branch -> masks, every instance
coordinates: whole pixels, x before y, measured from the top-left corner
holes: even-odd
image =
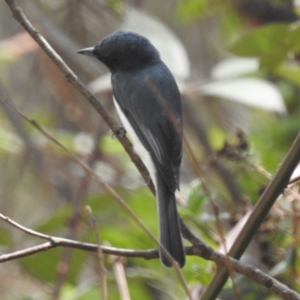
[[[87,100],[103,118],[107,124],[112,130],[116,136],[121,136],[123,131],[105,108],[97,100],[94,96],[78,78],[35,28],[31,24],[21,10],[13,0],[6,0],[15,18],[25,29],[39,45],[51,60],[61,71],[67,79]],[[195,243],[193,247],[186,248],[187,254],[199,255],[200,252],[205,259],[210,259],[224,266],[221,270],[225,270],[225,281],[227,278],[226,266],[230,260],[230,267],[237,272],[248,272],[249,277],[263,285],[267,288],[280,295],[285,299],[300,299],[300,296],[288,288],[257,269],[241,264],[236,260],[218,253],[200,243]],[[239,240],[235,247],[230,253],[234,256],[240,256],[243,252],[247,244],[245,241],[250,241],[257,227],[268,212],[271,206],[286,184],[287,172],[290,172],[291,164],[296,158],[292,155],[288,155],[287,160],[290,160],[287,167],[285,161],[282,166],[279,178],[275,177],[273,181],[268,186],[256,208],[257,212],[259,208],[263,208],[263,211],[255,217],[249,219],[248,226],[245,230],[247,234],[243,231],[244,238]],[[89,251],[98,251],[98,245],[83,243],[39,234],[39,237],[49,239],[47,243],[9,254],[0,257],[0,262],[46,250],[59,246],[71,247]],[[132,257],[142,257],[146,259],[158,258],[158,250],[135,251],[101,246],[103,253]],[[135,153],[129,140],[125,137],[119,139],[125,150],[129,155],[146,182],[148,182],[149,174],[141,160]],[[104,188],[108,190],[131,215],[133,213],[120,197],[108,186],[104,183],[100,182]],[[155,240],[155,239],[135,215],[134,218],[137,223]],[[27,120],[34,126],[45,134],[47,134],[33,121]],[[95,176],[87,166],[82,163],[79,163],[84,169]],[[26,232],[35,235],[29,228]],[[257,279],[249,274],[258,274]],[[262,276],[263,278],[262,283],[257,280]],[[221,285],[214,290],[218,294],[219,289]],[[78,159],[69,153],[78,163]],[[300,147],[300,141],[295,146]],[[154,192],[153,184],[150,189]],[[253,224],[254,219],[257,223]],[[298,154],[300,153],[300,149],[298,149]],[[253,225],[252,228],[249,224]],[[268,201],[262,201],[263,199]]]
[[[87,165],[78,158],[57,140],[43,129],[36,121],[28,119],[24,114],[13,106],[0,94],[0,100],[7,104],[12,109],[19,115],[33,126],[43,134],[46,138],[50,140],[62,149],[89,174],[103,187],[132,218],[144,231],[160,248],[172,263],[174,269],[177,274],[179,279],[183,286],[190,300],[192,300],[188,287],[181,270],[178,264],[169,253],[159,242],[133,210],[129,207],[123,199],[117,194],[113,188],[106,183]],[[14,225],[12,221],[6,217],[2,218],[3,219]],[[28,233],[30,233],[30,229],[28,229]]]
[[[268,185],[264,192],[261,196],[248,220],[236,240],[229,252],[228,255],[237,259],[239,259],[242,255],[257,231],[260,225],[268,214],[276,200],[286,187],[294,170],[299,163],[300,143],[300,133],[299,133],[286,156],[280,167],[275,175]],[[205,291],[200,300],[212,300],[216,298],[222,289],[228,277],[228,273],[225,267],[220,267]]]
[[[113,261],[113,267],[118,287],[121,300],[128,300],[132,299],[130,297],[127,279],[126,278],[123,261],[121,261],[119,257],[112,257]]]
[[[282,299],[289,300],[300,300],[300,295],[285,285],[278,281],[272,277],[266,274],[257,268],[240,262],[236,259],[220,253],[205,245],[199,238],[195,236],[185,224],[181,221],[181,229],[184,237],[188,240],[193,244],[192,250],[194,255],[196,255],[208,260],[214,261],[216,263],[226,269],[228,268],[228,259],[230,262],[230,269],[247,277],[255,281],[269,290],[274,293],[282,297]]]
[[[138,155],[134,151],[131,143],[125,135],[124,137],[124,131],[105,108],[88,89],[78,78],[68,65],[64,61],[54,50],[39,32],[36,28],[34,28],[21,9],[21,8],[16,5],[15,1],[11,0],[6,0],[6,2],[12,12],[13,16],[36,42],[50,59],[55,64],[68,80],[85,98],[93,107],[104,120],[116,137],[120,137],[119,140],[122,145],[146,182],[149,182],[150,177],[147,169]],[[149,187],[152,192],[156,193],[152,182],[150,182]]]
[[[42,244],[11,253],[7,254],[0,255],[0,263],[34,254],[38,252],[44,251],[60,246],[73,248],[93,252],[98,252],[100,247],[103,253],[117,256],[132,257],[137,257],[147,259],[151,259],[158,258],[159,254],[157,249],[145,250],[135,250],[123,249],[106,246],[99,246],[98,244],[85,243],[63,238],[46,235],[28,228],[18,223],[6,216],[0,213],[0,219],[8,223],[14,227],[28,234],[49,241],[46,243]]]
[[[48,42],[43,37],[32,25],[21,10],[13,0],[5,0],[12,12],[14,17],[24,28],[38,44],[51,60],[62,72],[68,80],[89,102],[101,116],[117,137],[120,137],[119,140],[146,182],[149,182],[149,174],[145,166],[139,157],[134,151],[131,142],[124,136],[124,129],[119,126],[110,114],[87,88],[77,77],[62,59],[52,48]],[[183,275],[177,263],[168,252],[157,240],[138,217],[120,197],[115,192],[112,188],[105,183],[88,167],[56,140],[46,132],[34,121],[30,120],[21,113],[17,112],[46,136],[62,148],[89,173],[101,184],[134,219],[160,248],[172,263],[174,269],[177,274],[179,279],[182,284],[189,299],[192,299]],[[154,184],[151,181],[148,185],[151,191],[155,194]]]
[[[221,222],[219,218],[219,212],[217,206],[214,201],[210,191],[206,182],[202,171],[198,163],[195,155],[193,151],[191,146],[184,135],[182,136],[183,143],[185,147],[186,153],[194,169],[195,173],[198,177],[200,181],[201,189],[203,190],[207,197],[212,210],[215,216],[216,224],[217,231],[221,239],[221,242],[225,250],[225,253],[227,253],[226,245]],[[170,108],[168,104],[160,92],[152,81],[148,78],[146,82],[151,90],[156,94],[159,101],[162,106],[166,112],[169,116],[172,123],[177,132],[177,134],[181,135],[181,131],[179,127],[175,117]],[[230,261],[228,258],[227,264],[228,270],[233,283],[233,288],[235,296],[238,300],[239,296],[239,293],[237,288],[235,282],[233,274],[233,270],[230,263]]]
[[[203,243],[199,238],[195,236],[185,224],[181,220],[181,229],[184,237],[191,242],[194,246],[185,247],[186,255],[191,255],[200,257],[214,262],[221,266],[228,267],[228,260],[230,260],[230,267],[234,271],[243,275],[255,281],[269,290],[287,300],[300,300],[300,295],[270,276],[264,273],[255,267],[242,263],[237,260],[217,252]],[[81,242],[63,238],[45,235],[25,227],[5,216],[0,213],[0,218],[13,226],[26,233],[40,238],[48,240],[48,242],[8,254],[0,255],[0,263],[19,258],[32,255],[36,253],[44,251],[61,246],[92,252],[99,252],[99,245],[95,244]],[[124,249],[107,246],[101,246],[102,253],[116,256],[136,258],[142,258],[146,260],[157,259],[159,258],[159,253],[157,249],[141,250]]]
[[[102,300],[107,300],[107,271],[105,265],[104,259],[103,252],[101,248],[100,238],[100,234],[98,230],[98,224],[96,218],[92,215],[92,211],[90,207],[88,207],[88,212],[91,218],[92,227],[95,234],[96,241],[98,246],[98,250],[97,252],[98,256],[98,260],[100,271],[101,286]]]

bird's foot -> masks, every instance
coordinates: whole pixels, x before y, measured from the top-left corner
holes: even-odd
[[[149,186],[151,184],[152,180],[149,176],[148,182],[147,180],[144,184],[145,186]]]
[[[126,133],[126,131],[124,127],[120,126],[117,130],[113,132],[112,130],[111,133],[111,138],[115,138],[116,137],[117,139],[121,139],[125,137]]]

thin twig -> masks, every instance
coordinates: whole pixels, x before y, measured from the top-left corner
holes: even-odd
[[[243,162],[251,167],[256,171],[261,174],[265,176],[267,179],[272,180],[273,176],[261,166],[253,163],[244,158],[243,157]],[[295,198],[300,199],[300,195],[294,191],[293,191],[291,187],[287,187],[286,189],[285,187],[284,193],[286,193],[286,192],[290,194]],[[292,186],[295,184],[297,184],[297,180],[299,180],[299,178],[294,178],[293,180],[289,180],[288,184],[291,186]]]
[[[28,228],[23,226],[18,223],[14,221],[8,217],[0,213],[0,219],[4,220],[6,222],[14,227],[15,227],[20,230],[30,235],[44,239],[49,240],[51,240],[51,236],[43,234]]]
[[[25,15],[20,7],[16,5],[15,1],[11,0],[5,0],[11,10],[14,17],[23,27],[39,45],[52,61],[63,73],[70,83],[74,85],[78,90],[89,102],[102,117],[117,137],[121,135],[120,127],[109,113],[86,87],[77,77],[73,72],[38,31],[32,25]],[[149,180],[149,173],[139,157],[133,150],[132,145],[127,138],[122,137],[119,140],[147,183]],[[79,162],[77,158],[65,148],[61,145],[52,137],[48,134],[35,122],[27,119],[28,121],[50,139],[65,150],[74,159]],[[159,246],[172,263],[180,279],[184,278],[183,277],[182,273],[176,261],[174,261],[170,254],[158,243]],[[157,242],[155,238],[146,228],[137,216],[133,218],[138,222],[140,226],[144,228],[153,239]],[[111,193],[115,194],[114,198],[119,198],[112,189],[102,182],[102,185]],[[123,202],[122,206],[129,212],[130,209],[123,200],[119,199],[119,203]],[[183,285],[190,299],[192,298],[185,282],[182,282]],[[149,187],[151,191],[155,194],[154,190],[155,190],[152,182],[150,182]],[[87,172],[87,167],[85,164],[84,168]],[[82,167],[84,163],[80,163]],[[131,211],[131,215],[133,216],[133,212]],[[92,172],[90,169],[88,173]]]
[[[84,201],[86,198],[91,177],[88,173],[84,173],[86,174],[80,178],[78,184],[73,185],[76,190],[72,195],[72,207],[73,211],[68,221],[68,227],[66,237],[73,240],[77,238],[77,226],[80,219],[82,215],[82,209]],[[72,248],[64,248],[62,252],[60,260],[58,264],[64,266],[63,268],[57,268],[57,276],[56,281],[53,288],[53,300],[59,299],[60,297],[61,290],[67,278],[68,273],[70,269],[69,265],[70,265],[72,254]],[[93,149],[92,154],[88,158],[86,163],[91,169],[96,160],[98,148],[98,143],[96,142]],[[104,289],[101,290],[104,291]]]
[[[229,256],[239,259],[242,255],[265,218],[268,214],[276,200],[286,187],[293,172],[300,160],[300,133],[299,133],[282,163],[275,175],[268,185],[255,206],[253,211],[229,252]],[[202,295],[201,300],[212,300],[216,298],[222,289],[228,277],[228,273],[226,268],[220,267],[216,273],[207,288]]]
[[[20,9],[16,6],[14,1],[10,0],[5,0],[11,9],[15,17],[21,24],[31,35],[40,45],[43,49],[57,66],[61,69],[67,78],[82,94],[86,96],[88,100],[103,117],[115,133],[117,136],[119,131],[119,127],[117,123],[113,121],[110,115],[106,115],[106,111],[102,111],[103,107],[89,92],[81,82],[77,80],[77,78],[71,70],[64,63],[59,56],[53,56],[54,51],[28,21]],[[145,173],[145,169],[143,165],[139,159],[135,154],[132,149],[131,145],[127,139],[121,139],[120,141],[132,159],[136,164],[138,168],[143,175],[144,178],[147,182],[148,176],[148,172]],[[299,299],[297,298],[283,298],[286,299]],[[55,242],[53,239],[52,243]]]
[[[225,254],[227,255],[226,243],[223,232],[223,228],[221,222],[219,218],[219,211],[212,197],[209,189],[206,183],[205,179],[199,166],[195,155],[190,144],[184,135],[182,134],[174,115],[170,107],[157,87],[151,80],[149,77],[146,81],[146,83],[152,91],[157,97],[161,104],[163,108],[169,116],[172,123],[177,132],[177,134],[182,136],[183,143],[185,148],[185,151],[196,174],[199,179],[200,184],[202,189],[208,198],[210,204],[216,220],[216,225],[219,236],[222,244],[225,250]],[[232,278],[234,292],[236,299],[239,299],[239,292],[237,287],[235,283],[233,271],[230,264],[230,260],[228,258],[228,269],[230,274],[231,280]]]
[[[237,260],[224,255],[205,245],[199,238],[195,236],[185,224],[181,222],[182,235],[193,244],[193,246],[185,248],[186,254],[202,257],[204,259],[212,261],[221,266],[227,266],[228,258],[234,271],[243,275],[253,280],[286,300],[300,300],[300,295],[275,279],[252,266],[242,263]],[[48,242],[35,246],[8,254],[0,255],[0,263],[3,262],[31,255],[57,247],[69,247],[80,250],[94,252],[98,252],[99,245],[81,242],[63,238],[45,235],[25,227],[5,216],[0,213],[0,218],[20,230],[33,236],[48,240]],[[147,260],[159,258],[159,253],[157,249],[143,250],[138,250],[124,249],[106,246],[101,246],[102,253],[121,257],[142,258]]]
[[[123,134],[123,129],[120,133],[120,127],[108,112],[87,88],[77,77],[62,59],[53,49],[40,33],[32,25],[26,17],[20,7],[16,5],[15,1],[11,0],[5,0],[11,10],[14,17],[23,27],[39,45],[52,61],[63,73],[70,83],[74,85],[78,90],[89,102],[102,117],[117,137]],[[133,212],[119,196],[107,185],[102,182],[102,184],[108,192],[112,194],[122,206],[127,210],[135,220],[151,237],[159,246],[172,263],[177,274],[180,279],[189,298],[192,299],[186,283],[182,281],[183,275],[177,263],[168,252],[156,239],[143,224],[136,215],[133,217]],[[134,151],[131,142],[125,137],[119,138],[119,140],[146,182],[149,182],[149,174],[145,166],[139,157]],[[86,165],[82,163],[71,153],[48,134],[35,122],[27,119],[28,121],[50,139],[64,149],[74,159],[87,171],[89,169]],[[148,186],[155,195],[155,189],[151,181]],[[91,169],[88,173],[93,173]],[[102,181],[98,177],[98,181]]]
[[[113,263],[113,267],[117,282],[119,290],[121,300],[129,300],[131,299],[130,296],[127,282],[125,273],[124,266],[120,257],[111,256],[114,261]]]
[[[97,255],[98,253],[98,258],[100,269],[100,274],[101,284],[102,290],[101,288],[102,294],[102,300],[107,300],[107,271],[105,267],[103,252],[101,247],[100,236],[99,234],[97,221],[95,217],[93,216],[92,211],[90,207],[87,207],[87,210],[91,218],[92,226],[92,227],[94,231],[96,240],[98,246]]]
[[[122,145],[146,182],[149,182],[149,172],[138,155],[134,151],[131,143],[126,136],[123,136],[124,131],[105,108],[88,89],[78,78],[72,70],[56,52],[40,33],[30,22],[25,15],[20,7],[16,5],[15,0],[5,0],[7,4],[12,12],[13,16],[36,42],[55,65],[56,65],[66,78],[68,82],[72,84],[85,98],[101,116],[109,127],[117,137],[122,136],[119,140]],[[155,194],[155,189],[151,181],[149,185],[150,190]]]
[[[184,237],[190,241],[193,245],[193,254],[198,255],[205,259],[213,261],[219,265],[226,268],[228,263],[228,258],[230,261],[230,263],[234,271],[239,273],[250,278],[274,293],[286,300],[300,300],[300,295],[285,285],[278,281],[272,277],[266,274],[257,268],[240,262],[238,260],[222,254],[205,245],[198,237],[194,235],[186,225],[182,221],[181,226]]]
[[[117,202],[135,221],[148,235],[155,243],[164,253],[168,258],[172,264],[177,275],[182,285],[190,300],[192,300],[192,298],[186,282],[183,275],[181,270],[178,265],[178,264],[169,253],[159,242],[155,237],[149,230],[141,220],[134,212],[118,194],[94,172],[90,168],[89,166],[84,163],[79,159],[71,152],[57,140],[42,128],[35,120],[31,120],[27,118],[24,114],[13,106],[8,102],[0,94],[0,100],[2,101],[15,111],[15,112],[28,122],[38,130],[46,137],[62,149],[75,161],[89,174],[114,198]]]

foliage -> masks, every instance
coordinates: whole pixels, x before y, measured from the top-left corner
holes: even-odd
[[[298,57],[300,49],[300,24],[270,24],[247,30],[242,18],[228,0],[187,0],[181,2],[171,13],[180,19],[172,24],[186,41],[194,69],[202,75],[202,63],[222,60],[226,56],[257,57],[261,67],[247,77],[262,78],[273,82],[285,99],[286,115],[251,108],[217,99],[187,93],[183,99],[191,104],[204,135],[190,122],[191,116],[186,116],[185,134],[205,178],[198,179],[186,154],[182,163],[181,186],[182,205],[178,205],[182,219],[200,239],[217,250],[221,240],[216,223],[216,217],[221,221],[224,236],[257,200],[270,179],[257,170],[259,166],[274,175],[299,130],[300,108],[299,100],[300,76]],[[131,249],[149,249],[157,247],[153,242],[116,201],[62,151],[46,139],[1,102],[0,127],[0,212],[32,229],[50,235],[71,238],[96,244],[95,234],[99,235],[102,244]],[[1,23],[0,40],[0,91],[10,96],[11,102],[30,118],[35,120],[71,151],[86,163],[119,194],[156,237],[158,231],[155,199],[131,163],[117,139],[110,136],[107,126],[57,72],[40,51],[31,51],[11,57],[4,43],[13,33],[8,29],[15,24],[4,2],[0,4]],[[13,268],[6,268],[5,263],[0,266],[0,287],[1,299],[42,299],[54,299],[50,293],[59,288],[60,299],[99,299],[101,294],[98,258],[96,254],[72,249],[57,248],[12,262]],[[79,63],[79,57],[73,60],[70,48],[66,53],[61,44],[75,43],[87,45],[109,30],[114,30],[119,19],[120,1],[107,1],[100,13],[97,1],[77,1],[58,10],[46,6],[45,1],[36,1],[20,4],[39,28],[47,20],[49,27],[40,29],[47,39],[85,82],[92,81],[92,64],[87,68],[88,62]],[[284,195],[277,203],[269,218],[263,223],[256,237],[255,251],[249,254],[250,262],[258,263],[266,271],[276,270],[285,263],[276,276],[291,288],[299,292],[299,225],[295,212],[299,212],[298,203],[293,196]],[[123,260],[131,299],[182,299],[186,296],[173,269],[162,268],[158,260],[149,260],[128,258]],[[213,263],[195,256],[189,256],[183,272],[189,286],[194,289],[208,285],[216,269]],[[0,222],[0,253],[8,253],[38,244],[38,239]],[[192,46],[195,41],[188,40],[189,30],[205,30],[214,20],[213,45],[201,45],[209,49],[203,53]],[[257,299],[262,292],[264,299],[278,299],[250,281],[237,278],[237,285],[240,289],[242,299]],[[105,265],[107,269],[108,299],[120,298],[113,266],[114,258],[105,255]],[[157,7],[152,7],[153,13],[166,20],[171,12],[165,13],[160,2],[153,1]],[[241,128],[246,132],[247,147],[239,148],[236,130]],[[97,97],[110,110],[111,94],[106,91]],[[225,139],[235,155],[219,154]],[[232,284],[229,280],[224,291],[224,299],[232,299]],[[240,198],[235,200],[228,181],[238,189]],[[215,159],[227,172],[225,178],[216,166]],[[91,217],[97,219],[97,234],[91,225]],[[217,216],[213,211],[210,200],[215,203],[219,211]],[[18,279],[24,285],[14,286],[14,278]],[[203,188],[203,183],[209,187],[209,196]],[[290,249],[292,254],[287,257],[285,249]],[[59,28],[55,37],[49,33]],[[3,278],[9,278],[9,282],[1,284]],[[91,208],[92,216],[88,213],[86,205]],[[148,10],[144,5],[139,10]],[[296,185],[294,192],[299,196]]]

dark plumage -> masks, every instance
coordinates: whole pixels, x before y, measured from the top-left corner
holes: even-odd
[[[158,205],[160,229],[160,242],[182,268],[185,262],[185,255],[180,232],[179,220],[175,200],[175,190],[179,188],[179,171],[182,155],[182,142],[181,138],[182,124],[181,99],[177,85],[171,73],[167,67],[161,60],[158,52],[147,39],[133,32],[118,31],[106,37],[94,47],[82,49],[79,53],[96,57],[107,66],[111,73],[111,79],[115,104],[118,112],[125,128],[131,137],[136,151],[141,157],[148,169],[155,186]],[[172,264],[160,250],[160,257],[163,264],[169,268]],[[149,82],[156,87],[158,94],[150,87]],[[169,108],[169,113],[166,109],[166,104]],[[173,118],[169,117],[171,112]],[[177,124],[174,126],[174,119]]]

